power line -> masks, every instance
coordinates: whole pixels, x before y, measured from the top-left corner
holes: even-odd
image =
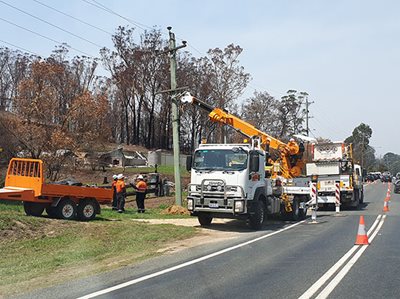
[[[36,53],[21,47],[5,41],[0,39],[0,43],[1,42],[5,44],[7,44],[14,47],[18,49],[32,54],[37,56],[41,56],[40,55]]]
[[[31,0],[52,10],[57,12],[63,15],[73,19],[81,23],[91,27],[100,31],[107,34],[112,36],[112,33],[105,30],[101,28],[91,24],[85,21],[75,17],[71,15],[57,9],[49,5],[37,0]]]
[[[93,0],[91,1],[93,2],[86,0],[81,0],[84,2],[97,8],[119,17],[140,28],[145,31],[147,29],[143,28],[146,27],[149,29],[153,29],[153,28],[135,21],[126,17],[125,17],[114,11],[102,4],[97,1]]]
[[[103,47],[91,41],[72,32],[62,28],[47,21],[34,15],[29,13],[10,4],[4,1],[0,0],[0,2],[10,7],[27,15],[38,20],[51,26],[60,30],[73,36],[89,43],[101,49]]]
[[[97,8],[119,17],[138,27],[144,31],[146,31],[146,28],[151,30],[155,28],[149,26],[145,24],[140,23],[124,16],[114,11],[108,7],[95,0],[81,0],[84,2]],[[188,47],[189,47],[202,56],[205,55],[204,57],[210,61],[212,61],[208,54],[202,52],[195,47],[193,46],[189,43],[187,43]],[[254,89],[255,90],[259,89],[253,85],[249,83],[248,86]],[[184,41],[186,40],[178,37],[179,40]],[[273,90],[269,89],[271,91],[277,93],[275,94],[279,94],[279,93]],[[216,65],[216,67],[221,70],[223,69]],[[162,34],[167,35],[167,32]]]
[[[65,43],[58,41],[46,36],[36,32],[24,27],[7,20],[0,17],[0,20],[22,29],[34,34],[51,41],[57,44],[64,45],[69,48],[85,55],[89,57],[93,58],[93,56],[87,53],[73,47]]]

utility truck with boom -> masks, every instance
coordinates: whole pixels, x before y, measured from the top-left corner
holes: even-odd
[[[301,170],[304,164],[302,158],[304,147],[300,146],[293,140],[286,144],[259,130],[252,125],[229,113],[219,108],[213,108],[208,104],[187,94],[180,99],[185,103],[191,103],[208,112],[210,120],[229,126],[250,138],[251,143],[237,144],[201,144],[187,162],[187,169],[191,171],[191,179],[188,189],[188,209],[193,216],[197,216],[201,225],[206,226],[211,224],[213,218],[235,218],[248,219],[251,227],[255,229],[260,229],[266,215],[281,215],[294,220],[304,219],[306,212],[306,203],[309,199],[309,183],[307,178],[296,178],[301,174]],[[279,151],[279,157],[275,164],[273,178],[266,174],[265,167],[269,159],[269,148]],[[287,181],[292,188],[290,193],[285,193],[281,178]]]
[[[322,143],[314,144],[312,150],[312,162],[306,164],[306,171],[307,175],[318,175],[318,182],[317,186],[318,194],[318,204],[336,204],[336,198],[335,193],[336,191],[336,182],[339,182],[340,194],[340,204],[347,207],[357,208],[363,202],[364,194],[361,166],[353,162],[352,145],[347,145],[342,142],[332,142],[330,143]]]

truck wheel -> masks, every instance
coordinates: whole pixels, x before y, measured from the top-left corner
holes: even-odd
[[[49,217],[54,218],[56,218],[57,217],[56,208],[52,206],[48,206],[47,208],[46,206],[46,213],[47,213]]]
[[[94,219],[96,215],[96,203],[92,200],[88,199],[90,200],[81,200],[78,206],[77,210],[78,218],[83,221],[88,221]]]
[[[360,204],[363,204],[364,200],[364,192],[362,188],[360,191],[360,201],[359,199]]]
[[[261,229],[263,225],[263,223],[265,219],[265,212],[264,203],[261,201],[255,201],[253,205],[253,214],[250,214],[249,219],[249,223],[251,228],[257,230]]]
[[[67,220],[71,220],[75,218],[76,214],[76,210],[77,210],[75,202],[67,198],[63,198],[58,204],[56,208],[56,213],[58,218]]]
[[[294,199],[293,202],[292,207],[292,211],[290,214],[290,216],[291,220],[296,221],[303,220],[305,217],[304,209],[300,209],[300,202],[298,199]]]
[[[198,220],[201,226],[205,226],[206,227],[210,226],[213,218],[210,215],[206,214],[199,214],[198,216]]]
[[[45,208],[45,206],[44,205],[40,203],[28,202],[24,202],[24,210],[27,216],[41,216]]]
[[[355,210],[357,210],[359,208],[360,200],[359,191],[358,189],[356,193],[355,191],[353,195],[354,197],[354,201],[355,202],[351,203],[351,208]]]

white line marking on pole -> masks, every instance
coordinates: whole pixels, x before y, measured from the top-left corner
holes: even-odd
[[[133,285],[146,280],[180,269],[200,262],[214,257],[234,250],[267,238],[282,232],[290,229],[306,221],[304,220],[284,228],[277,231],[240,244],[230,247],[224,249],[202,257],[168,268],[160,271],[137,278],[118,285],[101,290],[78,298],[76,299],[87,299],[96,297],[128,286]]]
[[[298,298],[300,299],[304,299],[311,298],[334,274],[349,258],[360,246],[361,245],[355,245],[337,262],[319,279],[304,293]],[[367,233],[368,236],[375,228],[380,220],[382,216],[383,215],[378,215],[377,218]],[[365,248],[367,247],[366,245]]]
[[[329,295],[340,282],[346,275],[361,256],[367,248],[369,246],[362,246],[361,248],[350,260],[343,268],[332,280],[321,292],[316,298],[317,299],[324,299],[328,297]],[[369,239],[370,243],[371,243],[374,238],[377,234],[381,228],[385,220],[386,216],[387,215],[384,215],[377,228],[373,233]]]

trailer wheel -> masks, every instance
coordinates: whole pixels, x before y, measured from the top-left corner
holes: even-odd
[[[213,218],[209,215],[205,213],[200,213],[198,216],[198,220],[201,226],[206,226],[204,227],[210,226]]]
[[[28,202],[24,202],[24,210],[27,216],[41,216],[46,206],[40,203]]]
[[[258,200],[259,201],[254,202],[253,207],[253,212],[249,217],[249,223],[251,228],[255,230],[258,230],[262,228],[264,220],[265,220],[265,211],[264,204],[262,201]]]
[[[49,217],[54,218],[58,217],[57,216],[56,207],[51,206],[47,206],[49,207],[46,207],[46,213],[47,213]]]
[[[56,208],[56,213],[58,218],[67,220],[71,220],[75,218],[76,214],[76,210],[77,210],[75,202],[67,198],[63,198],[58,204]]]
[[[77,210],[78,218],[83,221],[88,221],[94,219],[96,215],[96,202],[93,200],[88,199],[86,200],[81,200],[78,206]]]

